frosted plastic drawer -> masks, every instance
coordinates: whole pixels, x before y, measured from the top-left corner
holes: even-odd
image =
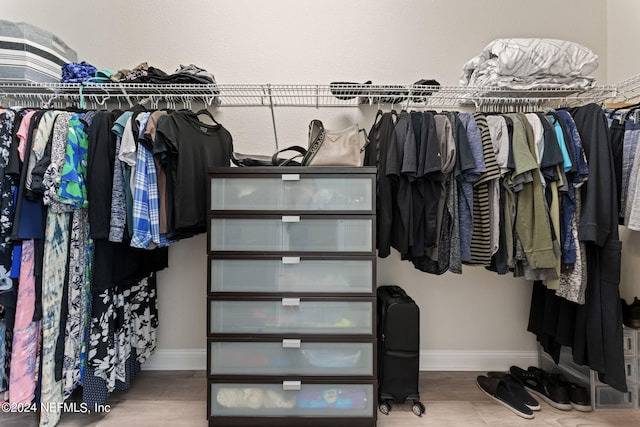
[[[274,417],[278,416],[295,417],[308,417],[312,416],[327,417],[369,417],[373,415],[374,405],[373,384],[305,384],[295,381],[288,381],[277,384],[244,384],[210,383],[210,416]]]
[[[373,376],[374,342],[308,342],[298,339],[284,339],[277,342],[210,342],[209,361],[210,375],[289,375],[312,376]]]
[[[211,178],[211,209],[218,211],[245,210],[258,211],[275,210],[310,211],[373,211],[373,179],[369,177],[312,177],[301,174],[285,174],[278,175],[268,175],[257,177],[217,177]]]
[[[625,328],[623,334],[624,356],[635,356],[637,351],[637,347],[639,338],[637,336],[636,331],[631,329]]]
[[[298,257],[282,257],[275,259],[211,259],[209,276],[210,282],[209,292],[297,292],[332,293],[372,293],[374,288],[374,259],[302,259]]]
[[[210,301],[210,333],[277,334],[297,333],[302,334],[372,334],[374,329],[372,324],[373,320],[374,301],[321,301],[313,300],[307,301],[296,298],[284,298],[280,300],[253,300],[249,301],[239,300],[216,300]]]
[[[275,218],[212,218],[210,233],[210,251],[280,251],[303,252],[373,252],[373,220],[369,218],[317,217],[284,216]]]
[[[595,409],[598,410],[634,409],[637,407],[638,389],[632,386],[628,387],[628,391],[624,393],[605,385],[595,387],[595,393],[596,397],[595,402]]]

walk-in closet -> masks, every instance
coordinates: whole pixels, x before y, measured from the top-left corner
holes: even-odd
[[[632,0],[492,1],[271,0],[101,2],[1,0],[0,20],[31,25],[55,36],[49,48],[23,42],[47,37],[0,25],[0,222],[0,426],[107,426],[308,425],[391,426],[640,425],[640,334],[630,309],[640,304],[640,236],[637,143],[640,138],[640,59],[635,53],[640,6]],[[400,285],[419,306],[419,388],[424,414],[408,401],[379,408],[376,287]],[[307,147],[314,118],[328,129],[362,128],[368,137],[359,166],[291,166],[237,166],[239,157],[292,158],[291,146]],[[488,383],[504,384],[504,376],[533,375],[536,369],[559,373],[583,386],[591,401],[565,408],[542,400],[539,409],[517,413]],[[551,40],[569,56],[570,79],[538,71],[531,79],[497,81],[492,62],[504,52],[549,70],[559,66],[550,47],[515,52],[507,40]],[[57,74],[52,64],[73,53],[76,69],[66,68],[60,80],[37,81],[18,70]],[[506,234],[490,213],[513,220]],[[468,167],[475,155],[484,156],[482,168]],[[571,223],[576,207],[589,221]],[[541,143],[524,156],[521,151],[535,138]],[[529,201],[519,211],[514,193]]]

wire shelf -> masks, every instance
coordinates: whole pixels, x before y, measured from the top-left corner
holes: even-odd
[[[623,103],[633,101],[637,101],[638,98],[640,98],[640,74],[639,74],[626,79],[614,84],[617,89],[617,95],[613,98],[613,102],[618,102]]]
[[[545,89],[518,90],[484,87],[405,85],[334,84],[329,85],[263,84],[167,84],[113,83],[101,84],[93,83],[81,84],[59,83],[31,83],[0,81],[0,99],[20,101],[30,100],[46,105],[58,102],[76,102],[84,98],[101,105],[108,101],[125,99],[130,102],[148,101],[153,105],[162,102],[171,104],[201,102],[211,106],[263,106],[272,107],[285,106],[316,107],[350,107],[368,105],[376,106],[388,105],[406,108],[474,106],[478,108],[505,107],[523,105],[537,108],[548,105],[554,106],[569,106],[602,101],[616,97],[619,90],[618,86],[598,86],[587,90]],[[627,85],[640,93],[640,76]]]

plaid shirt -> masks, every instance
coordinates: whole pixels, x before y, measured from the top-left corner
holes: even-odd
[[[167,246],[174,242],[166,239],[166,234],[160,234],[159,203],[159,195],[157,185],[157,172],[152,153],[142,144],[138,144],[135,173],[133,178],[134,182],[133,207],[133,234],[130,245],[137,248],[152,249],[158,247]],[[146,113],[140,116],[140,129],[139,136],[142,137],[150,114]]]

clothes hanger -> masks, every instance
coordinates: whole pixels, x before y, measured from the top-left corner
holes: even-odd
[[[212,120],[215,125],[219,125],[219,124],[215,119],[212,113],[207,109],[202,109],[198,111],[197,110],[196,115],[198,117],[203,115],[208,117]]]
[[[640,103],[634,106],[630,107],[626,107],[631,109],[625,114],[621,115],[619,119],[621,124],[625,122],[629,119],[631,118],[631,114],[633,113],[633,119],[634,123],[638,123],[640,119],[639,111],[638,110],[640,107]]]
[[[609,118],[613,120],[613,116],[616,112],[627,109],[633,109],[640,108],[640,103],[635,103],[637,104],[632,104],[619,107],[616,108],[611,110],[609,114]]]
[[[380,109],[379,108],[374,119],[373,124],[377,123],[380,118],[382,117],[383,113],[384,112]]]
[[[409,106],[411,101],[410,100],[411,96],[407,96],[407,97],[403,102],[404,104],[403,109],[404,111],[408,111],[409,110]]]

